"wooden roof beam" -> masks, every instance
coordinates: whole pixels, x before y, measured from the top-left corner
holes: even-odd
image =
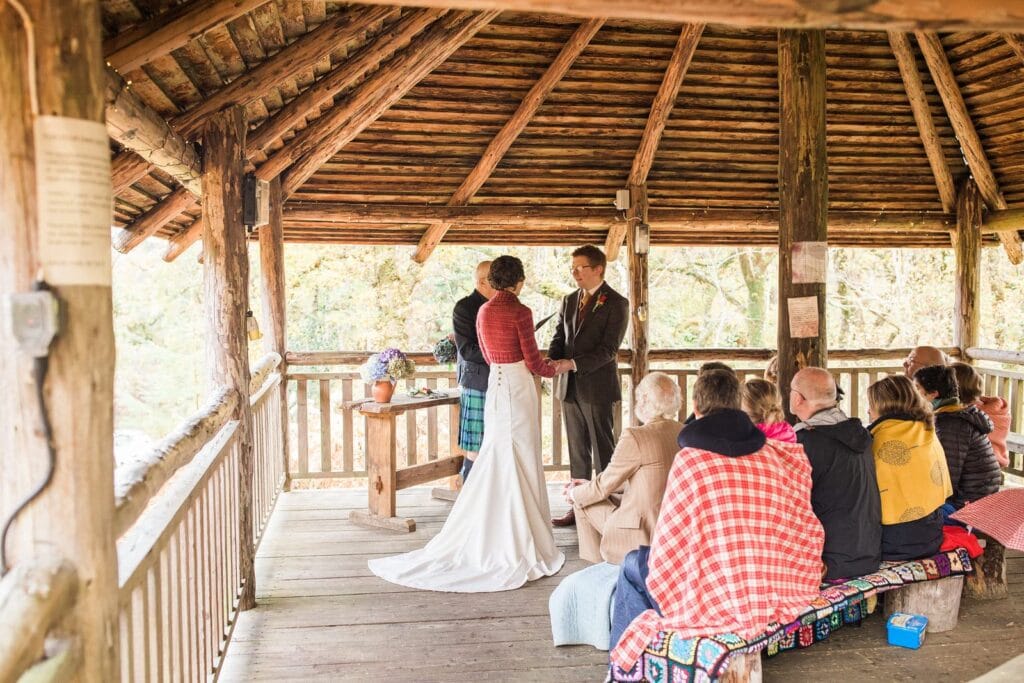
[[[436,23],[353,91],[348,97],[303,131],[257,169],[257,176],[268,181],[288,170],[281,181],[284,193],[287,198],[325,163],[381,115],[481,29],[497,16],[498,12],[471,13],[467,12],[452,12]]]
[[[573,34],[541,77],[526,94],[515,112],[491,140],[478,162],[449,200],[448,206],[462,206],[467,204],[489,178],[508,150],[532,119],[539,108],[603,25],[605,19],[597,18],[584,21]],[[430,226],[423,235],[412,258],[416,263],[424,263],[443,238],[451,224],[442,222]]]
[[[298,39],[252,69],[247,71],[212,95],[200,101],[197,106],[171,120],[171,124],[176,131],[188,137],[198,132],[206,118],[214,112],[236,105],[244,106],[260,98],[289,78],[313,66],[330,53],[354,39],[377,23],[396,17],[401,10],[397,8],[369,7],[356,6],[346,11],[337,12],[316,28]]]
[[[998,184],[955,78],[944,49],[937,34],[932,31],[916,31],[915,35],[959,142],[967,164],[982,196],[990,210],[1005,210],[1007,205],[999,189]],[[1024,252],[1019,234],[1010,232],[999,232],[999,237],[1012,264],[1020,264],[1024,259]]]
[[[861,30],[891,30],[912,31],[925,26],[938,31],[1024,31],[1024,5],[1003,0],[948,0],[942,3],[931,0],[862,0],[843,2],[815,2],[807,0],[746,0],[742,2],[722,2],[718,0],[662,0],[656,3],[645,0],[458,0],[359,0],[364,3],[446,7],[456,6],[474,10],[495,9],[534,13],[549,13],[583,17],[656,20],[681,23],[703,23],[760,28],[837,28]]]
[[[354,84],[371,70],[377,68],[383,60],[390,57],[398,50],[406,47],[412,39],[446,13],[444,9],[425,9],[411,11],[393,26],[379,34],[330,72],[312,84],[247,136],[247,153],[250,157],[262,150],[300,123],[311,114],[319,112],[319,108],[333,99],[338,93]]]
[[[179,188],[160,201],[130,224],[116,233],[113,244],[114,248],[121,253],[127,253],[139,245],[147,238],[172,221],[185,211],[197,207],[197,199],[183,188]]]
[[[175,7],[139,25],[105,41],[103,47],[104,55],[109,65],[121,72],[128,72],[167,54],[209,31],[241,16],[264,4],[268,0],[194,0]]]
[[[956,198],[956,188],[942,146],[941,140],[937,132],[911,43],[907,34],[890,31],[888,35],[890,44],[897,61],[905,88],[928,160],[933,174],[944,211],[948,213],[954,210]]]
[[[662,82],[653,100],[642,138],[633,161],[627,184],[629,187],[640,186],[646,183],[658,147],[682,83],[704,29],[704,24],[687,24],[682,27],[679,38],[664,74]],[[605,243],[605,253],[608,260],[616,260],[628,226],[625,222],[615,226],[610,230]]]
[[[189,227],[171,237],[168,241],[167,251],[162,258],[167,262],[173,261],[195,243],[201,239],[204,228],[204,223],[202,217],[195,220]]]
[[[106,125],[110,137],[148,162],[167,173],[197,198],[201,195],[201,160],[194,146],[173,130],[166,120],[154,111],[132,92],[128,83],[109,67],[106,71],[105,103]]]
[[[152,164],[135,153],[129,150],[125,150],[114,157],[111,164],[113,196],[117,196],[150,173],[153,168]]]

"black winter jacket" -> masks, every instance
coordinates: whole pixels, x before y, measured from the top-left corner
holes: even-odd
[[[988,437],[993,428],[990,419],[974,405],[955,410],[937,410],[935,416],[936,434],[944,450],[954,493],[947,501],[957,508],[997,491],[1002,483],[1002,473]]]
[[[875,572],[880,565],[882,540],[881,505],[872,452],[872,435],[856,417],[836,424],[809,427],[797,430],[797,440],[804,448],[812,467],[812,506],[825,531],[823,558],[827,568],[827,580],[853,577]]]

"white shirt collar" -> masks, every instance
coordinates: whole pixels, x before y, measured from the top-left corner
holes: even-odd
[[[589,296],[592,297],[596,292],[599,289],[604,285],[604,281],[602,280],[599,284],[592,289],[588,290],[587,291]]]

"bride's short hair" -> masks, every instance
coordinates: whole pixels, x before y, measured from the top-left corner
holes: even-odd
[[[651,372],[643,378],[637,387],[635,397],[637,415],[644,423],[658,416],[677,420],[682,403],[681,391],[677,382],[670,376],[662,372]]]
[[[491,264],[488,276],[488,282],[495,290],[502,290],[514,286],[525,279],[525,271],[521,260],[516,257],[508,255],[502,255],[495,259]]]

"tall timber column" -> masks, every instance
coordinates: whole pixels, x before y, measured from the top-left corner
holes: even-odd
[[[980,317],[979,295],[980,287],[981,231],[983,204],[979,189],[973,179],[969,178],[962,183],[956,198],[957,226],[954,241],[955,261],[954,342],[964,353],[969,348],[978,346],[978,336]]]
[[[788,414],[789,384],[796,371],[807,366],[825,366],[827,359],[825,308],[825,282],[805,282],[814,278],[807,263],[825,255],[813,245],[827,242],[828,187],[826,149],[826,108],[825,35],[821,30],[780,30],[778,36],[778,61],[780,114],[779,131],[779,251],[778,380],[784,406]],[[806,257],[794,269],[794,248]]]
[[[647,373],[649,366],[648,355],[649,351],[648,328],[648,294],[649,282],[648,255],[647,251],[649,244],[638,245],[636,240],[638,223],[648,224],[648,199],[646,185],[629,186],[630,196],[630,208],[628,216],[627,243],[629,254],[630,293],[631,365],[631,374],[633,393],[631,416],[631,422],[635,427],[638,423],[635,410],[635,391],[639,383]]]
[[[203,180],[202,213],[205,226],[203,241],[207,363],[213,384],[230,387],[239,393],[239,401],[233,418],[239,421],[240,456],[239,465],[239,542],[240,570],[243,581],[240,609],[247,610],[255,606],[252,492],[253,471],[252,417],[249,399],[250,372],[246,326],[249,268],[242,212],[242,194],[245,157],[245,127],[243,111],[239,106],[208,116],[203,134],[204,171]]]
[[[282,378],[279,389],[280,393],[283,471],[285,475],[285,488],[290,488],[288,442],[288,413],[286,371],[286,288],[285,281],[282,213],[283,209],[283,195],[279,177],[270,181],[270,223],[259,230],[262,284],[263,318],[265,322],[264,351],[277,353],[282,357],[278,370]]]
[[[44,481],[52,463],[52,480],[15,520],[7,540],[5,559],[7,566],[26,566],[43,554],[60,556],[78,570],[77,600],[60,630],[76,636],[81,655],[75,674],[83,681],[119,681],[117,622],[117,563],[114,533],[113,422],[114,339],[112,313],[110,255],[111,198],[109,145],[103,123],[104,63],[101,46],[100,8],[98,0],[21,0],[26,16],[7,3],[0,3],[0,297],[5,314],[13,296],[31,291],[37,279],[46,281],[63,308],[58,333],[49,346],[45,382],[37,393],[36,371],[42,369],[0,322],[0,459],[0,520],[6,520],[14,508]],[[53,460],[46,442],[48,424]]]

